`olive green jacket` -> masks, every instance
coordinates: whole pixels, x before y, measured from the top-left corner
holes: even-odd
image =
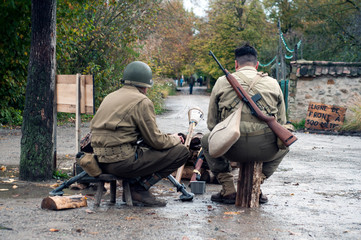
[[[92,135],[92,139],[91,143],[93,148],[103,148],[122,147],[121,153],[113,156],[98,156],[99,162],[114,162],[134,156],[136,149],[136,144],[138,140],[143,139],[143,143],[157,150],[168,149],[180,143],[180,138],[175,136],[161,133],[156,123],[156,118],[154,110],[154,105],[148,97],[139,91],[136,87],[125,85],[120,89],[106,96],[90,124]]]
[[[216,82],[212,90],[209,106],[207,124],[210,131],[215,127],[215,125],[223,120],[233,112],[239,108],[241,101],[238,97],[235,91],[224,76],[221,76]],[[261,79],[253,86],[252,90],[248,92],[251,97],[257,93],[261,94],[262,100],[257,103],[261,105],[262,112],[266,114],[275,116],[278,122],[282,125],[286,123],[286,114],[283,94],[279,85],[276,80],[264,74]],[[255,132],[268,128],[267,124],[252,115],[249,107],[243,104],[240,128],[241,134]],[[245,66],[232,74],[246,91],[249,86],[242,78],[242,74],[247,77],[250,84],[257,74],[259,74],[255,68],[249,66]]]

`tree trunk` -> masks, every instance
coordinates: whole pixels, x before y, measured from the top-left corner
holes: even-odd
[[[32,0],[32,14],[31,29],[32,27],[30,58],[28,69],[27,85],[26,89],[25,106],[23,117],[20,164],[20,179],[38,181],[52,178],[53,167],[52,163],[53,159],[53,115],[56,63],[55,52],[56,54],[56,0],[50,0],[46,1],[38,0]]]

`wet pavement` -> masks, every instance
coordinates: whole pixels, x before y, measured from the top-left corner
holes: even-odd
[[[0,239],[153,239],[281,239],[361,239],[361,209],[359,205],[361,198],[361,137],[322,135],[297,132],[298,141],[291,146],[291,150],[274,174],[261,186],[262,190],[269,198],[269,202],[255,209],[248,209],[214,203],[210,201],[210,196],[220,190],[220,185],[206,184],[206,193],[195,196],[192,202],[181,202],[175,188],[167,180],[163,180],[152,189],[153,193],[168,201],[167,207],[158,208],[128,207],[121,200],[122,188],[118,188],[118,196],[116,205],[109,205],[109,193],[105,196],[99,208],[93,207],[95,191],[91,188],[84,190],[66,190],[66,194],[72,195],[81,193],[87,196],[88,207],[58,211],[42,210],[40,206],[42,199],[48,196],[51,187],[56,181],[34,183],[19,181],[16,176],[17,155],[19,151],[12,145],[20,139],[19,135],[0,130],[0,166],[8,167],[0,177]],[[206,120],[206,110],[209,99],[206,94],[198,95],[196,88],[194,95],[184,94],[167,98],[166,105],[168,111],[156,119],[163,132],[186,132],[188,128],[187,110],[195,104],[204,110]],[[63,166],[72,166],[72,147],[75,131],[72,127],[60,127],[59,132],[59,153]],[[195,131],[206,132],[205,119],[196,126]],[[87,132],[85,123],[83,131]],[[14,162],[15,168],[10,166]]]

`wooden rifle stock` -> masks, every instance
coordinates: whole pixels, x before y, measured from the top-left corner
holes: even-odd
[[[219,66],[224,73],[228,81],[233,88],[236,92],[238,97],[246,103],[250,109],[252,114],[261,120],[267,123],[269,127],[277,136],[283,143],[287,147],[294,143],[298,139],[292,133],[275,120],[275,117],[266,115],[260,110],[256,104],[248,94],[241,86],[238,82],[233,75],[230,74],[228,70],[224,69],[215,56],[212,51],[209,51],[209,55],[212,56]]]

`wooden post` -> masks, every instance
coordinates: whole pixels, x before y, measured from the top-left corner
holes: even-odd
[[[57,83],[57,79],[58,77],[56,75],[54,95],[53,112],[53,150],[54,154],[53,159],[53,169],[54,171],[57,167]]]
[[[263,162],[249,162],[247,163],[239,163],[239,174],[237,184],[237,190],[236,201],[235,205],[237,206],[249,208],[259,207],[260,185],[262,181],[262,168]]]
[[[78,74],[76,76],[76,89],[77,87],[76,94],[76,148],[75,153],[76,153],[80,151],[80,133],[81,115],[81,76],[82,75]]]

